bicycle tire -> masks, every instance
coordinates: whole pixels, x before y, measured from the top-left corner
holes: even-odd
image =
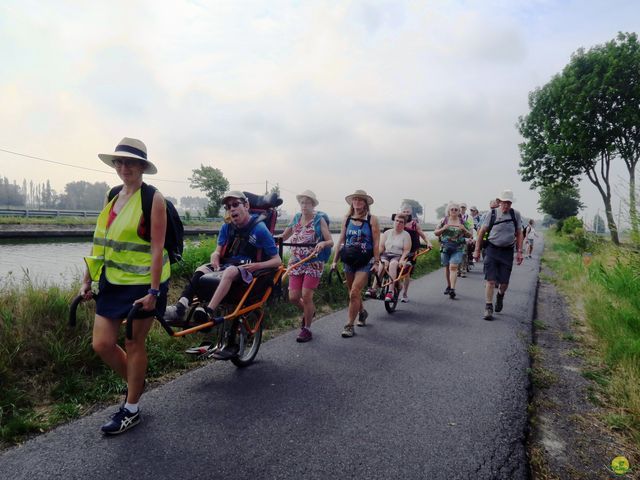
[[[231,358],[231,362],[237,367],[242,368],[249,366],[255,360],[261,344],[263,329],[262,318],[263,314],[261,310],[255,310],[243,316],[241,320],[237,321],[236,332],[236,341],[239,347],[238,355]]]
[[[386,311],[390,314],[394,313],[396,309],[399,297],[399,290],[395,287],[396,283],[391,283],[391,278],[388,273],[385,273],[382,280],[382,285],[388,284],[383,289],[382,293],[385,307]],[[390,291],[393,296],[391,301],[386,301],[386,296]]]

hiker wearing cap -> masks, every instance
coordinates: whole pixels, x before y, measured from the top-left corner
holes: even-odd
[[[410,253],[413,254],[420,248],[420,238],[424,241],[428,248],[432,248],[432,244],[421,227],[418,219],[412,215],[413,211],[412,207],[406,203],[401,206],[401,212],[408,219],[405,225],[405,229],[410,235],[412,244]],[[408,275],[404,278],[402,286],[403,288],[401,298],[401,302],[408,302],[408,291],[412,276]]]
[[[223,271],[220,281],[207,307],[198,307],[194,310],[193,319],[197,322],[204,323],[213,318],[215,309],[230,290],[234,282],[251,283],[253,271],[278,267],[281,262],[275,242],[264,222],[258,220],[258,215],[251,215],[248,197],[242,191],[229,191],[223,195],[222,202],[230,223],[223,223],[217,239],[217,246],[210,258],[210,263],[199,267],[183,290],[176,304],[167,308],[164,318],[171,325],[181,325],[187,309],[192,301],[195,294],[194,287],[203,275],[217,271]],[[213,358],[227,360],[237,353],[238,348],[231,339],[228,345],[213,354]],[[259,251],[263,252],[261,261],[257,261]],[[189,349],[187,353],[192,353],[198,349]],[[197,351],[197,353],[206,353],[206,351]],[[214,347],[208,342],[207,347]]]
[[[441,254],[441,263],[445,268],[445,276],[447,284],[444,294],[449,296],[452,300],[456,298],[456,289],[457,273],[459,266],[462,262],[466,243],[466,239],[472,236],[471,232],[460,218],[460,204],[454,202],[450,202],[446,209],[447,216],[441,220],[434,233],[440,240]]]
[[[466,229],[472,233],[471,237],[466,239],[466,243],[463,255],[462,262],[459,267],[457,275],[462,278],[466,278],[466,273],[470,271],[469,265],[473,263],[472,253],[473,255],[473,233],[475,232],[472,218],[467,212],[467,205],[463,201],[460,205],[460,218]]]
[[[103,162],[113,168],[123,183],[122,187],[117,187],[118,193],[108,200],[98,217],[93,239],[92,255],[85,257],[87,267],[79,293],[86,299],[92,298],[92,281],[97,282],[99,293],[96,299],[96,313],[93,329],[92,344],[94,351],[127,383],[127,392],[122,406],[100,430],[109,435],[122,433],[140,422],[139,400],[143,392],[147,365],[145,341],[155,316],[162,315],[165,309],[170,269],[168,254],[164,247],[165,236],[167,225],[165,201],[161,193],[155,190],[152,199],[150,219],[150,225],[145,225],[142,204],[143,174],[156,174],[157,167],[148,159],[146,146],[142,141],[125,137],[116,147],[114,153],[97,155]],[[125,339],[124,349],[118,345],[119,328],[134,304],[140,305],[133,327],[133,339]]]
[[[312,338],[311,323],[315,315],[315,307],[313,301],[314,290],[318,287],[324,268],[324,264],[329,258],[333,244],[328,224],[328,217],[325,213],[313,210],[319,203],[314,192],[306,190],[295,196],[300,206],[300,210],[283,232],[282,237],[285,241],[289,239],[291,244],[303,244],[299,246],[292,246],[289,261],[289,266],[297,263],[313,254],[317,255],[313,261],[308,261],[292,268],[289,274],[289,298],[290,302],[300,308],[303,314],[301,329],[297,338],[297,342],[309,342]]]
[[[509,282],[513,264],[513,250],[516,249],[516,261],[519,266],[523,260],[522,246],[523,238],[520,213],[511,207],[514,200],[513,191],[506,189],[497,198],[500,207],[494,208],[486,215],[483,223],[478,233],[478,238],[483,238],[487,233],[487,243],[484,261],[484,269],[486,284],[485,288],[486,302],[484,313],[484,320],[492,320],[494,311],[493,300],[494,291],[497,285],[498,289],[496,297],[495,312],[502,312],[504,298]],[[474,252],[474,259],[478,259],[480,255],[480,242],[477,242]]]
[[[363,307],[361,292],[367,283],[372,258],[376,267],[380,261],[379,252],[380,230],[378,218],[370,213],[370,207],[374,202],[373,198],[363,190],[356,190],[353,194],[346,196],[345,200],[350,207],[342,225],[340,235],[331,269],[337,268],[338,257],[343,263],[349,294],[348,321],[342,332],[342,337],[347,338],[354,336],[354,325],[357,317],[357,325],[365,327],[368,314]]]

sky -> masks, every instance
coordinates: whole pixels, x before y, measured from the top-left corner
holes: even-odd
[[[515,207],[526,217],[539,218],[537,193],[519,179],[518,117],[528,113],[528,93],[547,82],[567,64],[573,52],[612,40],[618,32],[637,32],[640,2],[633,0],[350,1],[346,0],[192,1],[59,1],[2,0],[0,10],[0,149],[71,165],[66,166],[0,151],[0,175],[19,182],[48,180],[59,194],[70,181],[119,183],[115,172],[98,159],[97,153],[110,153],[124,136],[142,139],[159,174],[145,179],[171,197],[204,195],[190,188],[188,178],[202,164],[220,169],[233,188],[260,193],[278,183],[288,212],[297,211],[296,194],[311,188],[321,202],[318,208],[336,216],[346,212],[345,196],[361,188],[374,197],[373,213],[387,216],[397,211],[403,198],[415,199],[424,206],[427,220],[436,218],[435,208],[453,199],[486,209],[489,201],[507,187],[515,191]],[[604,208],[595,187],[583,182],[581,190],[587,219]],[[614,183],[624,184],[624,170],[614,172]]]

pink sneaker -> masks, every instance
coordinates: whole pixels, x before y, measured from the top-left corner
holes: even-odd
[[[311,331],[307,328],[306,327],[302,327],[299,334],[296,339],[297,342],[302,343],[312,340],[312,335]]]
[[[392,302],[393,300],[393,294],[390,292],[388,292],[385,296],[384,301],[387,302]]]

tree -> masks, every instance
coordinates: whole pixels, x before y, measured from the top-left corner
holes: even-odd
[[[436,211],[437,219],[440,219],[445,217],[446,213],[447,203],[444,204],[434,210]]]
[[[412,199],[403,199],[402,202],[402,207],[407,206],[411,208],[412,212],[412,217],[414,217],[419,216],[423,214],[423,208],[421,204],[417,201]]]
[[[20,191],[20,187],[14,182],[12,185],[7,177],[0,177],[0,205],[11,206],[25,206],[25,195]]]
[[[59,196],[58,204],[60,208],[74,210],[101,210],[103,206],[110,187],[106,182],[98,182],[92,183],[84,181],[75,181],[65,184],[65,193]]]
[[[174,197],[168,196],[164,196],[165,200],[169,201],[175,205],[173,206],[177,206],[178,204],[178,200]]]
[[[217,216],[221,207],[222,199],[223,194],[229,189],[229,183],[220,170],[209,166],[205,166],[201,164],[201,168],[192,170],[193,175],[189,178],[191,188],[197,188],[205,193],[209,201],[207,208],[207,215],[211,217]]]
[[[580,196],[576,187],[568,184],[555,184],[542,187],[540,193],[539,206],[539,210],[550,215],[555,219],[560,220],[577,215],[579,209],[583,207],[580,201]]]
[[[188,211],[193,210],[198,211],[202,211],[204,212],[207,207],[208,203],[208,199],[203,197],[196,197],[189,196],[185,197],[180,197],[180,204],[183,209]]]

